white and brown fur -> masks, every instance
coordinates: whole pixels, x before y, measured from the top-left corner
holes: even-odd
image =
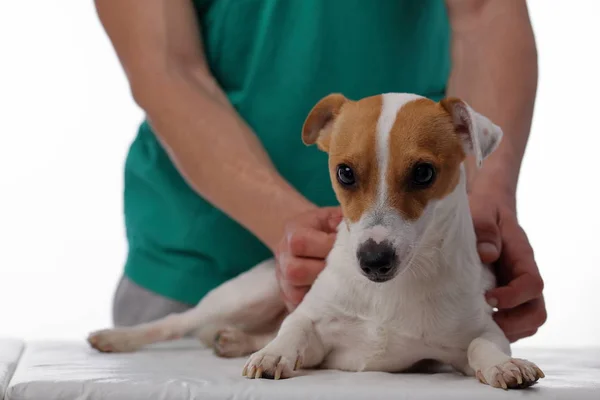
[[[143,325],[95,332],[88,339],[92,346],[102,351],[134,351],[145,345],[194,334],[220,356],[231,357],[250,355],[242,374],[250,378],[273,377],[277,379],[292,377],[298,368],[325,368],[352,371],[405,371],[423,360],[436,360],[494,387],[517,388],[530,386],[543,376],[541,370],[529,361],[512,358],[509,342],[492,317],[493,309],[485,302],[484,293],[495,285],[494,275],[479,260],[467,195],[464,162],[471,153],[479,165],[496,148],[502,136],[502,130],[459,99],[447,98],[438,103],[413,94],[391,93],[352,101],[339,94],[328,95],[314,107],[304,124],[303,141],[328,152],[332,182],[344,214],[333,249],[327,259],[327,264],[298,308],[288,315],[280,297],[272,260],[267,261],[214,289],[194,309]],[[367,241],[372,246],[386,245],[393,255],[384,269],[366,269],[360,255]],[[415,166],[424,162],[434,167],[434,182],[426,187],[415,187],[410,183]],[[349,188],[337,181],[337,168],[341,163],[352,167],[357,184]]]

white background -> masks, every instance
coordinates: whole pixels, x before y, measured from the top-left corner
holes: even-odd
[[[111,298],[124,261],[126,248],[122,218],[122,171],[124,159],[142,114],[131,99],[127,83],[111,47],[97,19],[91,1],[73,0],[49,1],[0,1],[0,336],[15,336],[27,339],[62,338],[83,338],[88,331],[110,325]],[[518,198],[520,218],[531,239],[545,280],[549,320],[536,336],[520,343],[538,346],[571,346],[600,345],[600,255],[599,231],[600,143],[600,53],[596,38],[600,38],[600,0],[530,0],[530,9],[540,53],[540,82],[532,135],[525,159]]]

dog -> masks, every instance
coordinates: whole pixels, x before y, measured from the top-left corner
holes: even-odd
[[[526,388],[545,376],[533,362],[512,357],[509,341],[493,319],[493,309],[485,300],[484,293],[496,285],[494,274],[479,258],[467,194],[465,162],[472,155],[478,167],[496,149],[503,135],[502,129],[458,98],[449,97],[437,102],[411,93],[389,93],[368,97],[355,101],[335,92],[320,100],[308,114],[302,130],[302,141],[328,153],[331,179],[344,216],[337,230],[337,237],[324,268],[299,306],[288,314],[280,295],[274,271],[275,261],[268,260],[211,291],[191,310],[139,326],[98,331],[88,337],[89,344],[101,351],[133,351],[151,343],[176,339],[192,333],[222,357],[249,356],[241,374],[249,378],[291,378],[302,368],[321,368],[351,371],[406,371],[427,360],[453,367],[457,371],[496,388]]]

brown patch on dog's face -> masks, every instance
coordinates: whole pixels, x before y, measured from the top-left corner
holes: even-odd
[[[426,205],[432,200],[441,199],[453,191],[459,181],[460,173],[460,165],[466,156],[460,138],[456,134],[450,115],[440,104],[427,99],[420,99],[405,104],[399,111],[389,137],[389,160],[386,173],[388,204],[395,209],[408,220],[416,220],[421,216]],[[428,185],[421,185],[415,184],[415,169],[419,166],[425,168],[433,167],[434,175],[432,183]]]
[[[352,222],[358,221],[363,213],[376,201],[377,189],[379,181],[379,170],[376,149],[377,125],[382,105],[382,96],[373,96],[354,102],[346,103],[335,124],[329,143],[329,166],[332,183],[345,217]],[[356,183],[353,187],[344,186],[338,180],[337,173],[339,165],[348,165],[353,171]]]

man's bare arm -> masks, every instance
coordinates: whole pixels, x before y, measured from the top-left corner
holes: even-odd
[[[283,235],[285,221],[295,215],[315,207],[288,184],[277,172],[257,137],[238,115],[210,73],[204,55],[198,26],[190,0],[95,0],[98,14],[124,68],[135,100],[146,113],[150,122],[177,168],[194,190],[248,229],[273,250]]]
[[[449,95],[460,97],[472,105],[475,109],[488,117],[504,130],[504,138],[499,148],[484,165],[480,174],[488,179],[494,178],[494,185],[502,185],[507,192],[515,194],[519,172],[529,135],[537,87],[538,70],[536,45],[525,0],[446,0],[452,31],[452,59],[453,67],[448,89]]]
[[[516,216],[516,191],[519,172],[529,135],[537,87],[537,51],[525,0],[446,0],[452,25],[453,45],[453,69],[449,85],[450,94],[464,99],[503,129],[504,137],[498,149],[483,165],[482,169],[476,173],[472,163],[469,169],[470,185],[470,206],[477,238],[479,254],[483,262],[495,265],[499,286],[485,293],[488,302],[500,310],[493,317],[511,342],[533,335],[544,323],[547,316],[543,294],[544,284],[526,234]]]

